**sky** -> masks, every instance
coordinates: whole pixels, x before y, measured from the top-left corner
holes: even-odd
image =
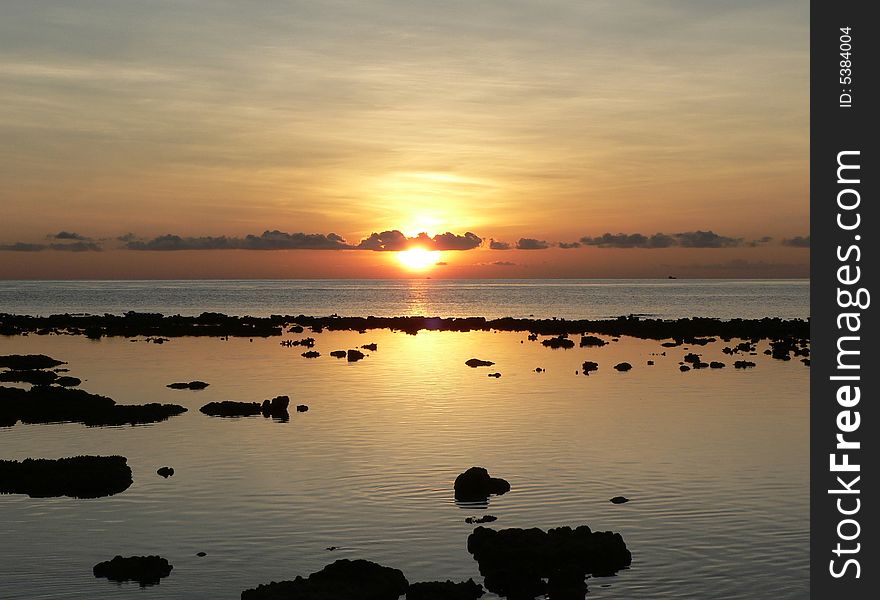
[[[316,1],[146,0],[0,1],[0,278],[519,277],[808,277],[809,3],[805,0],[326,0]]]

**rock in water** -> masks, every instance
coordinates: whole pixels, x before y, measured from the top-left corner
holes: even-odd
[[[93,575],[98,578],[103,577],[115,582],[134,581],[139,583],[141,587],[158,584],[161,578],[169,576],[173,568],[166,559],[159,556],[140,556],[124,557],[117,555],[112,560],[99,563],[93,567]]]
[[[495,362],[473,358],[466,361],[465,364],[471,368],[475,368],[483,366],[491,366],[495,364]]]
[[[189,382],[177,382],[169,384],[166,387],[173,389],[181,389],[200,390],[204,389],[210,385],[206,382],[200,381],[191,381]]]
[[[167,479],[169,477],[174,475],[174,470],[172,467],[164,466],[157,470],[157,474],[162,477]]]
[[[621,504],[629,502],[629,499],[625,497],[621,496],[616,496],[612,498],[611,497],[610,502],[614,504]]]
[[[510,484],[504,479],[491,477],[486,469],[482,467],[471,467],[456,478],[454,485],[455,499],[462,501],[477,501],[486,500],[491,494],[500,495],[510,491]]]
[[[76,498],[95,498],[109,496],[125,491],[133,483],[131,470],[124,456],[78,456],[77,457],[54,459],[26,459],[20,462],[16,461],[0,460],[0,493],[13,494],[25,494],[31,497],[53,497],[66,496]]]
[[[45,355],[5,355],[0,357],[0,367],[4,367],[13,370],[38,370],[51,368],[67,363],[57,360]]]
[[[347,362],[355,362],[365,358],[366,355],[358,350],[354,349],[347,350]]]
[[[597,371],[599,367],[598,363],[593,362],[589,361],[585,361],[582,365],[582,370],[585,375],[589,375],[590,372]]]
[[[621,362],[614,366],[614,369],[620,371],[620,372],[624,372],[628,371],[632,369],[632,365],[630,363],[626,362]]]
[[[407,591],[406,600],[476,600],[485,594],[482,586],[470,579],[464,582],[453,582],[449,580],[442,582],[437,581],[431,582],[420,582],[411,584]]]
[[[305,578],[299,576],[292,580],[264,584],[242,592],[240,600],[396,600],[407,591],[409,584],[401,571],[365,560],[354,560],[340,559]]]
[[[586,590],[585,577],[589,575],[598,576],[609,576],[631,565],[632,556],[620,534],[609,532],[594,532],[586,525],[575,528],[562,527],[544,531],[536,528],[495,530],[480,526],[468,537],[468,550],[478,562],[485,585],[489,591],[513,600],[531,600],[536,596],[549,592],[556,597],[582,597]]]

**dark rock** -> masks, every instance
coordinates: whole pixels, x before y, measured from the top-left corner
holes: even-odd
[[[586,590],[585,576],[609,576],[631,565],[631,554],[620,534],[609,532],[593,532],[586,525],[576,528],[562,527],[545,531],[536,528],[495,530],[480,526],[468,537],[468,550],[478,562],[485,586],[489,591],[513,600],[531,600],[536,596],[555,590],[556,597],[582,597]]]
[[[479,524],[497,521],[497,517],[490,515],[485,515],[478,517],[469,517],[464,520],[468,524]]]
[[[620,371],[620,372],[624,372],[628,371],[632,369],[632,365],[630,363],[626,362],[622,362],[614,366],[614,369]]]
[[[702,369],[709,368],[709,364],[704,362],[698,361],[692,364],[694,369]]]
[[[320,352],[312,350],[305,352],[301,354],[302,357],[310,359],[320,357]]]
[[[263,401],[261,405],[261,414],[265,417],[273,417],[281,419],[289,418],[288,408],[290,401],[289,397],[285,395],[281,396],[277,396],[270,400],[268,399]]]
[[[611,497],[610,502],[614,504],[621,504],[629,502],[629,499],[625,497],[621,496],[616,496],[612,498]]]
[[[28,383],[34,385],[46,385],[54,383],[58,379],[58,375],[54,372],[41,370],[13,370],[9,371],[0,372],[0,382],[7,382]]]
[[[159,556],[140,556],[124,557],[117,555],[112,560],[99,563],[93,567],[93,573],[96,578],[106,578],[115,582],[134,581],[139,583],[141,587],[158,584],[161,579],[169,576],[173,568],[166,559]]]
[[[199,551],[201,552],[197,552],[196,555],[198,557],[203,557],[207,556],[207,553],[203,551]]]
[[[555,337],[543,340],[541,343],[545,346],[554,349],[560,349],[558,348],[567,349],[574,348],[575,342],[564,335],[560,335]]]
[[[655,361],[653,360],[648,360],[647,363],[648,366],[653,366],[655,363]]]
[[[725,363],[717,361],[711,361],[709,364],[710,368],[714,369],[718,369],[725,368]]]
[[[589,375],[590,372],[597,371],[599,367],[598,363],[593,362],[589,361],[585,361],[582,365],[582,370],[585,375]]]
[[[361,346],[361,348],[370,351],[374,352],[377,351],[377,344],[375,343],[369,343],[371,344],[366,344]]]
[[[300,334],[304,332],[304,328],[300,326],[296,325],[292,326],[288,331],[290,333]]]
[[[359,350],[353,349],[347,350],[347,362],[355,362],[365,358],[365,354]]]
[[[741,369],[752,368],[756,366],[756,363],[749,361],[741,360],[743,361],[736,361],[733,366],[737,369]]]
[[[801,359],[801,361],[804,365],[809,367],[811,362],[812,361],[808,358],[805,358]]]
[[[299,412],[305,412],[309,410],[309,406],[302,404],[296,406],[296,411]]]
[[[579,347],[601,347],[609,343],[598,337],[590,335],[586,335],[581,337]]]
[[[437,581],[433,582],[420,582],[411,584],[407,591],[406,600],[476,600],[485,594],[482,586],[470,579],[464,582],[453,582],[449,580],[442,582]]]
[[[77,457],[54,459],[27,459],[20,461],[0,460],[0,494],[25,494],[31,497],[53,497],[66,496],[76,498],[95,498],[108,496],[120,493],[129,488],[133,482],[131,469],[127,464],[127,458],[120,456],[77,456]]]
[[[409,584],[401,571],[364,560],[354,560],[340,559],[305,578],[299,576],[292,580],[264,584],[242,592],[240,600],[396,600],[407,591]]]
[[[169,477],[174,475],[174,470],[172,467],[164,466],[157,470],[157,474],[162,477],[167,479]]]
[[[488,374],[488,377],[499,378],[501,377],[501,373],[497,372],[493,373]]]
[[[542,373],[547,371],[544,368],[540,367],[536,367],[534,370],[534,372],[538,373]]]
[[[346,358],[347,354],[348,353],[344,350],[339,350],[335,351],[331,351],[329,356],[340,359],[345,358]]]
[[[483,366],[491,366],[495,364],[495,362],[473,358],[466,361],[465,364],[471,368],[475,368]]]
[[[689,366],[685,365],[680,365],[680,367],[679,367],[681,372],[686,372],[691,370],[691,368]]]
[[[80,378],[69,376],[61,376],[55,380],[54,384],[65,387],[74,387],[79,386],[82,382]]]
[[[181,389],[200,390],[204,389],[210,385],[204,381],[197,381],[183,382],[178,382],[166,385],[166,387],[173,389]]]
[[[0,386],[0,426],[13,426],[19,421],[26,424],[65,422],[79,422],[88,426],[134,425],[159,422],[187,411],[184,407],[172,404],[120,405],[110,398],[88,393],[82,390],[51,386],[35,386],[28,390]]]
[[[683,362],[695,364],[700,362],[700,355],[693,353],[689,353],[684,356]]]
[[[0,357],[0,368],[7,368],[13,370],[36,370],[49,369],[67,363],[57,360],[45,355],[4,355]]]
[[[486,469],[482,467],[472,467],[458,476],[454,483],[455,499],[462,501],[478,501],[487,499],[491,494],[500,495],[510,491],[510,484],[504,479],[491,477]]]
[[[221,401],[222,402],[211,402],[201,407],[199,411],[209,416],[224,417],[240,417],[253,416],[261,414],[261,404],[256,402]]]

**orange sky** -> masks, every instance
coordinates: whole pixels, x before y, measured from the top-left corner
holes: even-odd
[[[480,3],[416,0],[251,3],[95,1],[85,3],[23,2],[4,7],[0,38],[0,278],[319,277],[653,277],[802,277],[808,275],[808,3],[804,0],[733,3],[720,0],[488,0]],[[407,235],[473,232],[482,242],[475,248],[445,251],[423,269],[409,268],[389,252],[369,250],[144,250],[158,235],[180,235],[180,247],[215,247],[221,235],[235,240],[273,231],[339,236],[352,248],[375,232],[399,230]],[[634,244],[631,237],[599,239],[604,234],[663,234],[664,244]],[[491,239],[515,246],[520,239],[538,240],[540,249],[491,250]],[[583,244],[578,248],[560,249],[558,242]]]

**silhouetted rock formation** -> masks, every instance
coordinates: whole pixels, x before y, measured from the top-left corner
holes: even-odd
[[[495,364],[495,362],[473,358],[466,361],[465,364],[471,368],[475,368],[485,366],[491,366]]]
[[[756,363],[750,361],[742,360],[740,361],[735,361],[734,366],[737,369],[741,369],[752,368],[756,366]]]
[[[56,382],[58,376],[55,372],[42,370],[11,370],[9,371],[0,372],[0,382],[6,382],[27,383],[35,385],[48,385]]]
[[[68,387],[74,387],[79,386],[82,382],[80,378],[69,376],[60,376],[55,380],[54,384],[59,386]]]
[[[558,336],[543,340],[542,339],[541,345],[554,349],[560,349],[558,348],[567,349],[574,348],[575,344],[573,340],[570,339],[563,334]]]
[[[478,517],[467,517],[464,521],[468,524],[479,524],[497,521],[497,517],[490,515],[485,515]]]
[[[98,563],[93,568],[93,573],[96,578],[106,578],[115,582],[135,581],[139,583],[141,587],[158,584],[161,579],[169,576],[173,567],[166,559],[159,556],[140,556],[124,557],[117,555],[111,560]]]
[[[334,357],[339,359],[346,358],[347,354],[348,353],[344,350],[340,350],[336,351],[332,351],[330,352],[330,356]]]
[[[680,365],[680,367],[679,367],[681,372],[686,372],[691,370],[691,368],[689,366],[685,365]]]
[[[274,582],[243,591],[240,600],[396,600],[407,591],[409,584],[401,571],[365,560],[354,560],[340,559],[305,578],[299,576],[291,581]]]
[[[267,418],[271,417],[277,420],[286,421],[290,419],[288,409],[290,402],[289,397],[285,395],[265,400],[261,403],[230,401],[211,402],[201,407],[200,412],[209,416],[228,418],[247,417],[261,415]]]
[[[590,335],[586,335],[581,337],[579,347],[601,347],[609,343],[598,337]]]
[[[463,501],[478,501],[487,499],[491,494],[498,495],[504,494],[510,490],[510,484],[504,479],[491,477],[486,469],[482,467],[471,467],[457,477],[454,483],[454,491],[456,500]]]
[[[631,565],[631,554],[620,535],[612,532],[593,532],[586,525],[577,528],[563,527],[543,531],[537,528],[495,530],[479,526],[468,538],[468,550],[477,561],[487,590],[512,600],[531,600],[536,596],[551,592],[551,597],[582,598],[586,591],[585,576],[609,576]]]
[[[713,369],[721,369],[726,367],[725,363],[717,361],[712,361],[709,363],[709,367]]]
[[[693,353],[689,353],[684,356],[683,361],[687,363],[695,364],[700,362],[700,355]]]
[[[662,345],[669,347],[685,344],[702,345],[712,340],[713,336],[756,340],[792,337],[800,340],[809,338],[809,320],[796,319],[788,320],[776,318],[723,320],[710,318],[690,318],[674,320],[648,319],[637,316],[623,316],[613,319],[596,320],[526,319],[503,318],[490,320],[480,317],[450,318],[424,317],[312,317],[306,316],[234,317],[213,313],[204,313],[197,317],[165,316],[158,314],[129,312],[124,315],[81,316],[66,314],[46,317],[0,314],[0,335],[16,335],[44,330],[52,330],[62,334],[85,335],[89,332],[97,336],[116,336],[163,335],[169,337],[192,336],[225,336],[264,337],[281,335],[286,325],[291,323],[312,328],[316,332],[324,328],[332,330],[365,331],[376,329],[389,329],[414,334],[421,330],[460,331],[517,331],[543,335],[582,334],[627,335],[640,338],[658,340],[675,339]]]
[[[406,600],[476,600],[485,594],[482,586],[470,579],[464,582],[453,582],[449,580],[442,582],[437,581],[433,582],[420,582],[411,584],[407,591]]]
[[[310,408],[306,405],[302,404],[296,406],[296,411],[299,412],[307,412]]]
[[[57,360],[45,355],[4,355],[0,357],[0,368],[6,368],[17,371],[49,369],[67,363]],[[1,318],[8,315],[0,315]]]
[[[82,390],[51,386],[35,386],[28,390],[0,386],[0,426],[13,426],[19,421],[26,424],[61,422],[79,422],[88,426],[133,425],[159,422],[187,411],[184,407],[173,404],[119,405],[110,398],[89,393]]]
[[[312,358],[316,358],[320,357],[320,352],[312,350],[311,350],[301,354],[302,357],[310,359]]]
[[[204,389],[210,385],[206,382],[200,381],[191,381],[189,382],[179,382],[168,384],[166,387],[173,389],[181,389],[200,390]]]
[[[164,466],[158,469],[157,472],[158,475],[166,479],[174,475],[174,470],[172,467]]]
[[[502,376],[500,372],[494,372],[496,373],[492,373],[488,374],[488,377],[496,378],[500,378]]]
[[[582,365],[582,370],[585,375],[589,375],[590,372],[597,371],[599,367],[598,363],[593,362],[589,361],[585,361]]]
[[[614,504],[621,504],[629,502],[629,499],[625,497],[621,496],[616,496],[612,498],[611,497],[610,502]]]
[[[629,371],[633,368],[631,364],[627,362],[621,362],[614,366],[613,368],[618,371],[623,372]]]
[[[222,417],[243,417],[259,415],[262,411],[262,404],[254,402],[222,401],[218,402],[214,401],[207,404],[200,408],[200,412],[209,416]]]
[[[361,348],[369,351],[373,352],[377,351],[377,344],[375,343],[369,343],[371,344],[366,344],[361,346]]]
[[[347,362],[355,362],[365,358],[366,355],[358,350],[354,349],[347,350]]]
[[[28,458],[22,461],[0,460],[0,493],[9,494],[25,494],[31,497],[53,497],[66,496],[76,498],[95,498],[113,495],[125,491],[133,483],[131,470],[127,464],[127,458],[120,456],[77,456],[68,458],[52,459],[34,459]]]
[[[200,551],[196,553],[197,558],[198,557],[203,557],[207,556],[207,553],[203,551]]]
[[[290,401],[289,397],[285,395],[281,396],[278,396],[271,399],[264,400],[261,405],[261,412],[264,417],[284,418],[289,416],[288,409]]]

